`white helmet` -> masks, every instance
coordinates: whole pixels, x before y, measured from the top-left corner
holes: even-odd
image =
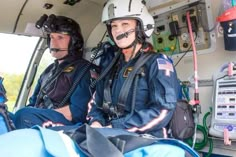
[[[141,25],[142,28],[141,28],[145,36],[146,37],[150,37],[152,33],[154,30],[154,20],[152,16],[149,13],[145,5],[145,2],[142,0],[108,0],[103,9],[102,18],[102,22],[109,24],[112,20],[116,19],[129,18],[133,18],[139,21]]]

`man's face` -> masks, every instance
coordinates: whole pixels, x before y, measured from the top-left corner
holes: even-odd
[[[63,50],[65,51],[61,51],[55,52],[56,51],[51,51],[51,55],[57,59],[61,59],[62,58],[68,54],[68,48],[70,40],[70,36],[65,34],[57,33],[50,33],[50,48],[54,48]]]
[[[131,44],[135,39],[135,30],[137,23],[137,21],[133,19],[126,19],[122,20],[113,20],[111,24],[111,31],[113,38],[115,42],[119,48],[125,48]],[[118,38],[116,37],[126,32],[130,32],[127,37],[122,38],[119,40],[115,39]]]

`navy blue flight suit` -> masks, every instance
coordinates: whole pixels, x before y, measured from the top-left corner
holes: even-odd
[[[77,123],[86,123],[87,105],[91,97],[91,93],[90,84],[97,76],[97,67],[94,65],[90,66],[89,70],[85,73],[72,94],[65,104],[69,104],[69,107],[72,114],[72,121],[67,120],[62,114],[52,109],[60,108],[64,106],[58,106],[64,98],[71,88],[74,82],[79,75],[81,75],[82,70],[89,62],[83,59],[70,58],[64,61],[60,65],[56,62],[50,65],[41,75],[39,79],[33,94],[29,100],[29,106],[24,108],[16,112],[14,119],[15,124],[17,129],[20,128],[27,128],[31,127],[36,124],[41,126],[43,125],[50,126],[48,127],[54,126],[73,125]],[[40,91],[45,84],[50,84],[47,88],[46,93],[52,103],[49,105],[45,105],[47,104],[43,98],[44,94],[40,94]],[[54,74],[61,70],[62,71],[53,83],[50,83],[50,77]]]
[[[96,87],[96,92],[93,99],[90,101],[89,108],[88,118],[90,119],[90,123],[96,121],[100,122],[104,126],[112,124],[112,128],[116,128],[125,129],[132,132],[144,134],[145,133],[150,134],[157,137],[163,137],[167,126],[173,114],[176,105],[178,93],[179,85],[177,77],[176,72],[170,60],[167,56],[160,54],[153,53],[153,56],[145,63],[143,67],[145,75],[143,75],[139,78],[137,86],[135,102],[135,106],[132,114],[131,108],[132,100],[132,95],[134,91],[134,84],[132,84],[125,107],[125,111],[123,115],[119,116],[111,116],[106,112],[105,112],[103,103],[105,102],[104,97],[104,88],[105,88],[107,79],[109,79],[112,72],[103,79],[99,81]],[[138,59],[144,52],[139,52],[139,54],[133,59],[126,63],[124,59],[123,53],[118,63],[119,65],[117,71],[113,79],[111,86],[111,96],[112,102],[110,106],[116,106],[120,92],[122,86],[130,71],[132,71],[133,67],[135,63]],[[161,110],[167,110],[167,113],[161,114]]]

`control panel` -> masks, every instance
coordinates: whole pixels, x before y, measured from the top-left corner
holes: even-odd
[[[223,135],[224,129],[228,129],[229,133],[229,137],[232,139],[236,139],[236,76],[230,77],[226,76],[223,78],[219,78],[221,79],[216,80],[215,85],[214,105],[212,117],[212,122],[210,130],[210,134],[217,137],[223,137]]]
[[[215,107],[215,119],[223,120],[224,119],[231,119],[236,121],[236,81],[226,80],[228,81],[218,81],[217,83],[216,94]]]
[[[194,35],[194,39],[197,51],[198,54],[212,52],[215,48],[215,34],[213,30],[214,27],[213,20],[211,13],[211,8],[210,4],[207,0],[203,1],[193,0],[184,1],[186,0],[178,1],[174,0],[164,1],[159,2],[159,4],[155,1],[147,1],[147,6],[149,6],[149,9],[154,18],[155,22],[155,28],[154,33],[152,37],[153,44],[156,51],[164,53],[170,56],[178,56],[184,54],[190,55],[193,53],[187,53],[192,51],[192,47],[188,30],[186,15],[188,11],[190,14],[190,18],[192,30]]]

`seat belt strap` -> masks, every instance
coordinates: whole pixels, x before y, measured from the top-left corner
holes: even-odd
[[[107,74],[115,64],[120,57],[121,53],[119,50],[118,52],[111,62],[108,66],[101,74],[96,80],[91,83],[90,87],[93,88],[94,88],[97,82],[98,82],[106,76]]]
[[[134,68],[130,73],[121,88],[120,93],[118,98],[118,102],[117,107],[118,111],[122,113],[123,111],[124,113],[125,106],[130,89],[132,84],[135,77],[138,72],[138,71],[153,55],[150,53],[144,53],[137,61],[134,66]]]

